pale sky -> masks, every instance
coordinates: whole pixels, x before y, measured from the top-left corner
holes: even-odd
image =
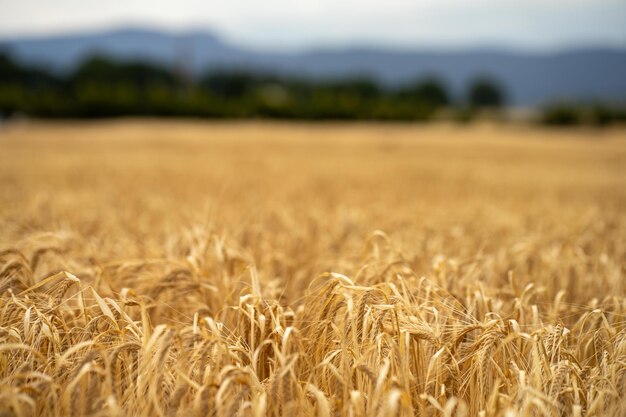
[[[626,0],[336,0],[228,0],[219,2],[206,0],[0,0],[0,38],[22,35],[43,35],[126,26],[144,26],[178,31],[188,29],[212,29],[229,41],[242,45],[276,48],[293,48],[323,46],[368,45],[386,45],[404,47],[430,47],[501,46],[545,50],[565,48],[575,46],[626,46]]]

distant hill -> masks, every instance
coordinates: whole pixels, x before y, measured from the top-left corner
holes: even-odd
[[[58,72],[69,71],[88,56],[98,54],[124,60],[148,60],[172,67],[183,66],[196,74],[212,68],[241,68],[250,70],[294,74],[310,77],[339,77],[357,74],[370,76],[390,85],[398,84],[416,78],[436,75],[448,83],[453,91],[459,93],[471,78],[484,75],[492,77],[503,85],[511,102],[516,105],[529,106],[556,100],[598,100],[626,103],[626,49],[595,49],[573,50],[556,53],[526,53],[497,50],[465,50],[447,51],[425,50],[390,50],[375,48],[359,48],[312,50],[293,52],[259,51],[233,46],[211,32],[197,31],[179,34],[143,29],[124,29],[53,37],[0,39],[0,49],[5,49],[17,59],[27,63],[40,63]]]

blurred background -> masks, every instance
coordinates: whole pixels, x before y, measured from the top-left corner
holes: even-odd
[[[556,125],[582,124],[603,125],[626,121],[626,2],[622,0],[541,1],[533,0],[344,1],[310,0],[296,2],[287,0],[210,2],[192,0],[166,1],[144,0],[122,1],[34,0],[4,1],[0,1],[0,117],[87,118],[126,116],[156,116],[222,118],[267,118],[315,120],[344,119],[423,121],[447,118],[464,122],[480,117],[513,120],[529,120]]]

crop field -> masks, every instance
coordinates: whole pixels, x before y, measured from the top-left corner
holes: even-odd
[[[0,126],[0,416],[503,416],[626,416],[626,132],[623,128],[554,130],[512,125],[291,124],[139,120],[93,122],[18,122]]]

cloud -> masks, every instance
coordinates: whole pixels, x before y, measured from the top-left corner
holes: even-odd
[[[584,43],[626,45],[626,2],[619,0],[471,0],[388,0],[384,1],[374,0],[239,0],[219,1],[193,0],[112,0],[104,1],[68,0],[0,0],[0,34],[61,32],[132,24],[153,25],[174,29],[208,26],[224,33],[229,37],[241,43],[281,47],[298,47],[304,45],[366,43],[404,45],[444,45],[451,46],[507,44],[533,48],[549,48]]]

